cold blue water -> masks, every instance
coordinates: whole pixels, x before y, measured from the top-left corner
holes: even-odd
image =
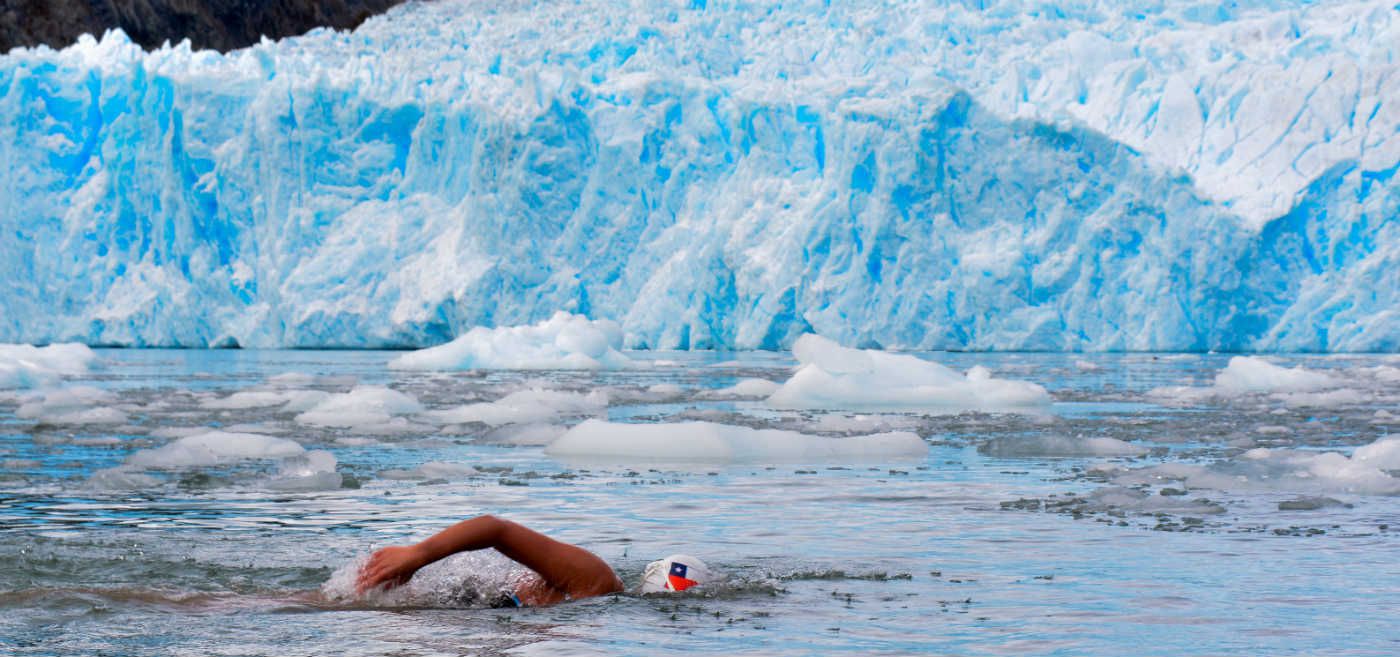
[[[1400,608],[1400,499],[1386,489],[1395,472],[1382,470],[1353,481],[1304,458],[1295,472],[1257,468],[1259,448],[1345,455],[1391,436],[1397,424],[1396,358],[1387,356],[1296,356],[1273,360],[1333,375],[1341,388],[1307,397],[1278,393],[1226,396],[1204,393],[1229,357],[1212,355],[923,354],[960,370],[981,363],[1001,376],[1044,384],[1056,401],[1044,414],[865,415],[771,410],[762,399],[705,394],[750,377],[783,382],[794,362],[783,353],[632,352],[646,367],[608,372],[412,373],[385,368],[393,353],[352,351],[102,351],[92,373],[62,382],[75,401],[44,391],[0,392],[0,655],[915,654],[964,655],[1393,655],[1400,651],[1394,612]],[[499,559],[476,557],[443,563],[408,597],[357,599],[344,595],[346,567],[375,547],[419,539],[478,512],[498,514],[598,552],[634,587],[646,563],[677,551],[698,555],[725,577],[693,595],[647,596],[629,593],[541,608],[482,609],[457,593],[507,569]],[[835,436],[896,428],[915,431],[931,446],[927,458],[847,463],[557,461],[543,451],[553,435],[587,415],[645,424],[693,419]],[[179,466],[161,447],[208,428],[284,439],[334,455],[334,477],[288,478],[287,457],[229,456],[215,463]],[[521,389],[605,393],[606,406],[541,414],[520,426],[429,423],[429,413],[471,401],[492,402]],[[423,407],[338,427],[312,423],[292,406],[310,390],[339,395],[357,386],[389,386]],[[116,468],[138,453],[171,459],[166,467]],[[1084,448],[1090,438],[1112,438],[1146,450]],[[237,392],[282,394],[277,404]]]

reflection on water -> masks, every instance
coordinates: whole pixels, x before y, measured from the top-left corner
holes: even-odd
[[[0,651],[18,655],[341,654],[655,654],[688,653],[1121,655],[1147,651],[1157,655],[1394,654],[1400,650],[1391,615],[1400,605],[1400,502],[1392,495],[1304,488],[1296,482],[1232,486],[1206,476],[1273,474],[1239,467],[1251,448],[1349,452],[1390,434],[1399,393],[1370,369],[1397,365],[1386,357],[1303,357],[1285,360],[1349,375],[1355,393],[1328,407],[1276,397],[1163,399],[1162,388],[1206,386],[1228,358],[1212,356],[939,354],[933,357],[959,369],[977,364],[1046,386],[1057,399],[1048,415],[871,416],[774,411],[757,399],[708,399],[703,393],[752,377],[781,381],[792,363],[780,354],[645,354],[668,362],[633,371],[593,373],[408,374],[383,367],[390,354],[366,352],[107,351],[104,366],[79,382],[114,394],[95,402],[124,416],[119,424],[71,424],[17,416],[29,393],[0,393]],[[283,407],[228,402],[235,391],[344,393],[356,385],[388,385],[431,410],[497,400],[519,388],[607,392],[607,408],[545,419],[545,429],[600,414],[614,421],[667,422],[690,418],[840,436],[871,430],[915,430],[932,448],[918,462],[781,464],[562,463],[547,457],[531,431],[426,422],[408,412],[372,428],[307,425]],[[467,515],[501,514],[598,552],[635,586],[647,561],[675,552],[696,553],[727,577],[698,595],[617,595],[541,609],[485,610],[467,592],[504,583],[518,571],[499,557],[469,554],[440,564],[400,598],[347,599],[331,584],[374,547],[421,538]],[[200,467],[149,471],[105,488],[94,474],[202,427],[275,436],[333,454],[340,484],[300,490],[279,489],[277,459],[235,458]],[[1195,479],[1154,480],[1140,473],[1160,466],[1201,468]]]

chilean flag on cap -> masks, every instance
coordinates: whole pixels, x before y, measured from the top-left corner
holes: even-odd
[[[675,591],[684,591],[689,588],[698,584],[698,582],[687,578],[688,570],[688,565],[678,562],[672,562],[668,576],[668,587]]]

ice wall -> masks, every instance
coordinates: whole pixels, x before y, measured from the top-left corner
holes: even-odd
[[[444,1],[403,6],[349,34],[324,31],[221,55],[179,47],[144,53],[118,33],[62,50],[12,51],[0,66],[0,341],[143,345],[422,346],[444,342],[475,326],[527,325],[564,310],[620,321],[629,347],[785,347],[806,331],[858,347],[995,349],[1400,350],[1400,57],[1400,9],[1387,2],[1107,2],[743,3],[484,3]]]

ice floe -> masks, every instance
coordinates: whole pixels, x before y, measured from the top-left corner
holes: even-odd
[[[755,378],[745,378],[726,388],[702,391],[696,396],[701,399],[760,399],[769,397],[777,392],[781,388],[780,384],[765,379]]]
[[[145,468],[161,469],[219,465],[245,460],[270,459],[280,459],[302,455],[306,450],[297,442],[287,439],[248,433],[234,433],[216,430],[181,438],[158,448],[135,451],[125,460],[128,465]]]
[[[809,334],[798,339],[792,350],[801,366],[767,401],[776,408],[893,411],[939,413],[970,411],[1036,411],[1045,409],[1051,401],[1049,393],[1041,386],[1030,382],[994,378],[986,368],[974,367],[963,374],[942,365],[910,355],[846,348],[827,338]]]
[[[71,387],[33,392],[24,396],[22,405],[16,410],[15,416],[43,424],[66,425],[103,425],[124,424],[129,421],[128,414],[112,406],[117,402],[117,396],[112,392],[88,386],[73,386]]]
[[[295,418],[298,423],[318,426],[347,428],[385,425],[397,416],[417,413],[423,410],[422,405],[413,396],[382,386],[358,386],[349,392],[329,396]]]
[[[534,325],[493,328],[477,327],[449,343],[409,353],[392,360],[388,365],[394,369],[423,370],[518,369],[523,370],[616,369],[631,367],[632,361],[620,352],[623,336],[621,327],[611,320],[594,320],[560,311],[548,320]]]
[[[479,470],[469,465],[456,463],[436,461],[430,461],[411,469],[390,469],[379,472],[378,476],[385,479],[402,480],[421,480],[440,479],[451,480],[460,479],[477,474]]]
[[[784,430],[754,428],[705,422],[630,424],[588,420],[571,429],[545,449],[546,453],[558,458],[672,462],[773,463],[880,461],[918,459],[927,455],[928,445],[915,433],[896,432],[841,438],[817,436]]]
[[[1189,487],[1225,490],[1264,490],[1309,493],[1339,493],[1389,495],[1400,495],[1400,480],[1395,474],[1400,468],[1400,437],[1385,437],[1355,450],[1350,457],[1341,452],[1259,448],[1248,450],[1237,458],[1222,460],[1211,464],[1169,463],[1145,468],[1105,470],[1115,482],[1127,485],[1179,482]]]
[[[1253,356],[1237,356],[1231,358],[1226,368],[1216,375],[1214,386],[1217,390],[1228,393],[1308,392],[1336,386],[1337,380],[1327,374],[1299,367],[1287,368],[1276,365],[1261,357]]]
[[[448,409],[429,411],[422,414],[424,419],[445,424],[480,423],[495,427],[510,424],[525,424],[547,422],[563,416],[577,417],[596,414],[607,407],[609,398],[606,392],[599,390],[586,393],[552,390],[529,389],[513,392],[494,402],[477,402]]]
[[[994,438],[980,445],[977,450],[984,455],[1007,458],[1032,457],[1098,457],[1139,456],[1149,452],[1147,448],[1110,437],[1097,436],[1093,437],[1049,435],[1034,435],[1030,436],[1011,436]]]
[[[64,377],[85,374],[97,356],[89,347],[81,344],[66,343],[39,347],[23,344],[0,344],[0,389],[32,388],[55,384]]]

